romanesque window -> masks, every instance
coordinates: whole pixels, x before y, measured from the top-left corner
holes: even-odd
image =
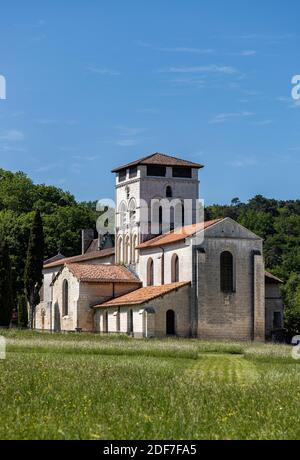
[[[104,313],[103,318],[103,332],[107,333],[108,331],[108,312],[107,309]]]
[[[126,226],[126,218],[127,208],[125,203],[123,202],[122,202],[119,207],[119,224],[120,228],[124,229]]]
[[[172,191],[171,185],[170,187],[169,184],[166,188],[166,196],[167,198],[171,198],[173,196]]]
[[[177,254],[173,254],[171,261],[171,282],[178,282],[179,280],[179,259]]]
[[[130,259],[130,237],[131,236],[127,235],[125,241],[125,261],[124,259],[125,264],[129,264],[131,262]]]
[[[133,333],[133,311],[131,308],[128,312],[128,333],[131,334]]]
[[[129,205],[129,216],[130,224],[133,225],[135,224],[136,220],[136,203],[134,199],[131,199]]]
[[[159,208],[159,234],[162,234],[163,230],[162,221],[163,223],[163,209],[161,205]]]
[[[69,296],[68,281],[66,280],[63,281],[62,304],[62,312],[63,316],[67,316],[69,311]]]
[[[147,262],[147,284],[148,286],[152,286],[154,283],[154,274],[153,259],[151,258],[149,258]]]
[[[233,256],[229,251],[225,251],[221,253],[220,260],[220,275],[221,291],[226,293],[230,293],[234,291],[234,279],[233,260]]]
[[[138,262],[138,249],[137,251],[136,247],[138,243],[137,242],[137,235],[135,234],[132,239],[132,262],[134,263]]]
[[[122,237],[120,237],[118,238],[117,249],[117,261],[118,263],[122,263],[123,259],[122,250],[122,245],[123,241]]]

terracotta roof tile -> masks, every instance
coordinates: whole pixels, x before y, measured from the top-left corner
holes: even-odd
[[[158,286],[149,286],[140,288],[129,293],[116,298],[112,299],[101,304],[94,306],[104,308],[112,306],[129,305],[137,305],[142,304],[171,292],[180,288],[186,286],[190,284],[189,280],[188,282],[180,282]]]
[[[138,245],[137,248],[140,249],[156,247],[173,243],[184,239],[195,234],[200,231],[209,227],[214,224],[224,219],[218,219],[185,226],[183,227],[179,227],[172,231],[158,236],[153,238]]]
[[[100,251],[93,251],[86,253],[82,255],[78,255],[57,260],[58,261],[48,263],[48,262],[44,263],[44,268],[52,268],[52,267],[64,265],[66,263],[73,263],[85,261],[89,260],[98,259],[112,255],[114,255],[116,249],[112,248],[107,248],[109,249],[104,249]]]
[[[66,264],[67,267],[74,276],[79,280],[85,282],[123,282],[130,283],[141,284],[140,280],[133,275],[128,269],[123,266],[116,265],[100,264],[94,264],[96,265],[88,264],[72,263],[70,264]]]
[[[180,159],[176,157],[156,152],[156,153],[147,156],[116,168],[111,171],[113,172],[117,172],[124,169],[141,164],[148,165],[174,166],[183,166],[196,168],[198,169],[203,168],[203,165],[185,160]]]

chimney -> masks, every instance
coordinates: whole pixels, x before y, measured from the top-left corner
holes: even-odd
[[[82,232],[82,254],[85,254],[89,246],[93,240],[94,238],[94,230],[92,229],[83,229]]]

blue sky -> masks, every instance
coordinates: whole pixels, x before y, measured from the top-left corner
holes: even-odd
[[[300,37],[299,26],[300,6],[298,1],[256,0],[233,1],[166,0],[136,1],[67,0],[23,1],[12,0],[0,6],[0,74],[5,75],[7,86],[7,100],[0,100],[0,167],[12,170],[23,170],[36,182],[56,185],[71,192],[80,200],[98,199],[113,196],[114,176],[109,172],[113,167],[157,151],[203,163],[205,167],[200,173],[201,184],[200,193],[207,203],[228,203],[234,196],[246,200],[259,193],[279,199],[299,199],[300,133],[300,107],[291,97],[291,77],[300,73]]]

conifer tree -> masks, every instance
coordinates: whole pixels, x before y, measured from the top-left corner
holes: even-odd
[[[0,326],[9,326],[11,320],[12,308],[12,283],[11,268],[11,264],[8,245],[5,240],[1,238],[0,245]]]
[[[39,211],[36,211],[31,228],[27,252],[26,264],[25,265],[24,281],[26,297],[29,305],[29,327],[33,328],[34,315],[36,306],[40,301],[40,295],[39,295],[43,280],[43,276],[42,272],[43,268],[44,250],[44,239],[42,219]]]

